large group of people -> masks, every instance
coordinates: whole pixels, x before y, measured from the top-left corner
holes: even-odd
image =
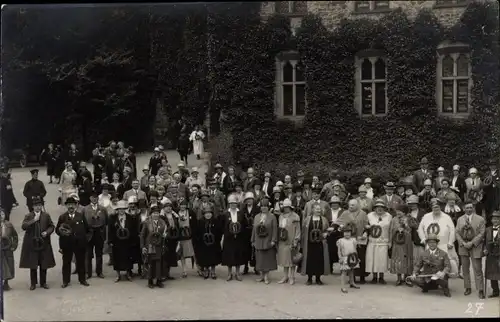
[[[235,167],[216,164],[213,173],[202,179],[197,167],[187,168],[184,162],[177,163],[175,173],[161,147],[154,148],[154,154],[139,174],[136,169],[135,158],[122,145],[113,142],[101,152],[101,146],[94,151],[93,174],[86,168],[86,163],[76,159],[77,171],[72,160],[67,160],[66,168],[61,174],[59,203],[67,209],[54,223],[44,207],[46,192],[43,182],[38,179],[38,170],[32,170],[32,179],[25,184],[24,195],[29,211],[21,226],[25,233],[22,244],[20,266],[31,270],[31,291],[38,287],[47,288],[46,271],[56,265],[50,235],[55,232],[59,237],[58,251],[62,254],[62,288],[70,285],[72,260],[80,284],[88,286],[93,275],[103,279],[103,254],[109,254],[109,265],[113,267],[116,282],[140,277],[147,280],[148,288],[163,287],[166,281],[172,279],[171,268],[181,266],[182,278],[187,278],[187,260],[196,265],[199,276],[205,279],[217,279],[215,266],[227,266],[227,281],[241,281],[252,267],[258,283],[271,284],[271,272],[282,266],[283,274],[277,283],[295,284],[296,273],[307,276],[307,284],[323,284],[321,277],[332,273],[334,264],[338,264],[341,272],[341,291],[347,293],[349,288],[357,290],[370,274],[372,284],[386,284],[386,274],[396,274],[396,285],[418,285],[424,293],[440,287],[445,296],[451,296],[448,281],[454,275],[464,279],[465,296],[471,294],[471,262],[479,298],[486,298],[486,280],[490,280],[492,291],[489,297],[499,297],[500,261],[500,237],[497,232],[500,225],[500,177],[496,160],[489,161],[489,170],[480,178],[475,168],[469,169],[467,179],[460,176],[460,166],[454,165],[450,178],[441,166],[435,175],[428,167],[427,158],[421,159],[421,168],[414,173],[412,182],[386,182],[378,192],[369,177],[354,191],[349,191],[339,179],[339,171],[333,170],[324,184],[318,176],[307,177],[303,171],[279,179],[268,172],[262,173],[262,177],[251,168],[236,174]],[[17,203],[13,195],[5,202],[2,198],[2,250],[4,289],[9,290],[8,281],[14,277],[13,253],[18,243],[16,230],[9,222],[5,209]],[[486,255],[486,266],[483,274],[482,259]],[[195,133],[192,140],[201,140],[202,136]]]

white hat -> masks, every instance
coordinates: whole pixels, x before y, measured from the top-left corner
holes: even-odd
[[[168,205],[172,205],[172,204],[171,200],[166,197],[163,197],[161,201],[160,202],[163,206]]]
[[[445,171],[444,167],[440,166],[441,167],[438,167],[437,171],[440,172],[444,172]]]
[[[234,203],[238,203],[238,201],[236,195],[232,194],[228,196],[228,204]]]
[[[244,197],[244,201],[246,201],[248,199],[255,199],[254,194],[251,192],[246,192]]]
[[[146,163],[143,167],[143,171],[146,170],[150,171],[149,170],[149,165],[147,164]]]
[[[276,184],[276,186],[282,186],[285,184],[281,181],[277,181]]]
[[[424,182],[424,186],[431,186],[432,185],[432,181],[430,179],[426,179]]]
[[[77,193],[71,193],[68,197],[74,198],[77,202],[80,200],[80,199]]]
[[[128,197],[128,201],[127,199],[128,204],[133,204],[138,203],[138,199],[137,196],[132,196]]]
[[[191,172],[194,173],[199,173],[198,167],[192,167]]]
[[[291,209],[295,208],[292,206],[292,203],[290,199],[287,198],[283,200],[282,207],[280,208],[290,207]]]
[[[179,162],[177,165],[177,167],[183,167],[186,165],[182,162]]]
[[[458,165],[454,165],[453,167],[453,171],[459,171],[460,170],[460,166]]]
[[[477,174],[477,172],[478,172],[476,168],[472,167],[474,168],[470,168],[469,170],[469,174],[474,174],[472,173]]]
[[[370,183],[371,185],[372,181],[371,178],[366,178],[364,181],[365,185],[366,183]]]
[[[127,209],[128,207],[127,202],[123,200],[120,200],[120,202],[119,200],[115,206],[113,206],[113,209]]]
[[[160,150],[157,146],[155,149],[154,147],[154,152],[160,152]]]

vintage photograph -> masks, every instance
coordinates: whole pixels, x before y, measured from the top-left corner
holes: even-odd
[[[1,14],[2,48],[0,114],[0,285],[1,319],[8,321],[217,320],[272,319],[445,318],[500,317],[500,83],[499,2],[492,0],[430,0],[426,1],[285,1],[87,4],[3,5]]]

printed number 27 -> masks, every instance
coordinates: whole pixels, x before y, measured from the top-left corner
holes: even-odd
[[[465,312],[467,314],[471,314],[475,316],[477,316],[482,309],[483,311],[484,305],[484,303],[482,302],[475,302],[473,303],[469,302],[467,306],[467,308]]]

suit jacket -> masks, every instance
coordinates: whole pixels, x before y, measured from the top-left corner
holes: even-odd
[[[482,180],[478,177],[477,176],[474,180],[474,185],[472,178],[468,177],[470,178],[465,179],[466,188],[466,192],[464,198],[465,198],[464,201],[470,201],[469,198],[469,193],[471,190],[482,191],[482,187],[483,185]]]
[[[223,178],[222,191],[226,196],[228,195],[234,191],[234,186],[239,180],[237,176],[235,174],[233,179],[231,179],[230,175],[226,175],[224,179]]]
[[[270,179],[268,184],[267,189],[265,189],[264,184],[265,184],[264,181],[266,180],[262,179],[262,190],[266,193],[268,197],[271,197],[272,195],[273,188],[275,185],[274,181],[271,179]]]
[[[419,190],[416,192],[420,192],[424,187],[424,181],[430,177],[432,181],[433,174],[433,171],[428,169],[426,170],[427,174],[422,171],[422,169],[419,169],[413,173],[413,182],[414,186]]]
[[[119,158],[113,157],[108,157],[105,162],[105,171],[109,181],[111,182],[112,180],[113,173],[117,172],[120,173],[120,179],[121,177],[122,170],[123,164],[123,160]]]
[[[166,232],[166,224],[163,219],[159,218],[156,227],[154,224],[153,219],[149,218],[142,226],[140,233],[140,248],[142,249],[146,248],[148,254],[154,254],[161,255],[161,245],[153,245],[151,241],[152,237],[152,234],[156,231],[162,234],[162,237]]]
[[[142,199],[147,200],[147,196],[145,192],[139,189],[137,191],[137,195],[136,192],[132,189],[130,189],[125,192],[123,196],[123,200],[127,201],[129,197],[133,196],[137,196],[138,201],[140,199]]]
[[[462,231],[467,221],[467,216],[465,214],[458,219],[456,229],[456,239],[459,245],[458,255],[463,256],[468,256],[474,258],[482,258],[483,254],[484,239],[485,233],[485,219],[481,216],[474,214],[471,217],[470,225],[472,228],[475,237],[470,241],[473,245],[472,249],[467,249],[463,246],[464,240],[462,236],[463,232]]]
[[[446,274],[450,274],[451,267],[450,260],[448,254],[444,251],[436,247],[435,255],[431,255],[430,250],[426,249],[418,258],[415,264],[413,272],[415,274],[423,275],[434,274],[440,271],[444,272]]]
[[[60,241],[61,249],[78,249],[85,248],[91,232],[90,227],[87,221],[85,216],[81,213],[77,212],[74,213],[74,217],[75,218],[71,219],[69,214],[70,213],[66,212],[60,215],[56,227],[56,234],[59,235]],[[70,225],[73,233],[69,236],[65,236],[61,235],[60,230],[61,225],[65,223]]]
[[[292,205],[295,209],[295,213],[296,211],[298,215],[298,211],[303,212],[305,208],[307,201],[307,200],[302,197],[304,196],[301,196],[300,201],[297,200],[297,196],[295,196],[291,201],[292,203]],[[300,217],[300,214],[299,215]]]
[[[89,205],[85,206],[83,210],[83,214],[85,217],[92,231],[92,237],[95,237],[97,233],[104,241],[106,238],[106,228],[108,224],[108,218],[107,209],[99,205],[95,211],[90,203]]]
[[[323,200],[319,200],[320,205],[323,210],[323,216],[325,216],[329,223],[331,220],[331,213],[329,204],[327,202]],[[304,216],[307,217],[312,215],[312,206],[317,202],[313,200],[311,200],[306,203],[304,211]]]
[[[451,190],[453,190],[457,193],[461,200],[464,200],[465,193],[467,189],[466,187],[465,180],[461,175],[459,175],[455,182],[454,186],[453,183],[453,177],[450,178],[450,188],[455,188]]]
[[[388,201],[389,200],[387,195],[383,195],[381,198],[385,203],[388,209],[398,210],[400,206],[404,204],[404,203],[401,197],[395,194],[393,194],[392,197],[390,204]]]
[[[253,178],[246,178],[243,182],[243,191],[245,192],[249,191],[253,189],[253,184],[256,179],[256,177],[251,177]]]

